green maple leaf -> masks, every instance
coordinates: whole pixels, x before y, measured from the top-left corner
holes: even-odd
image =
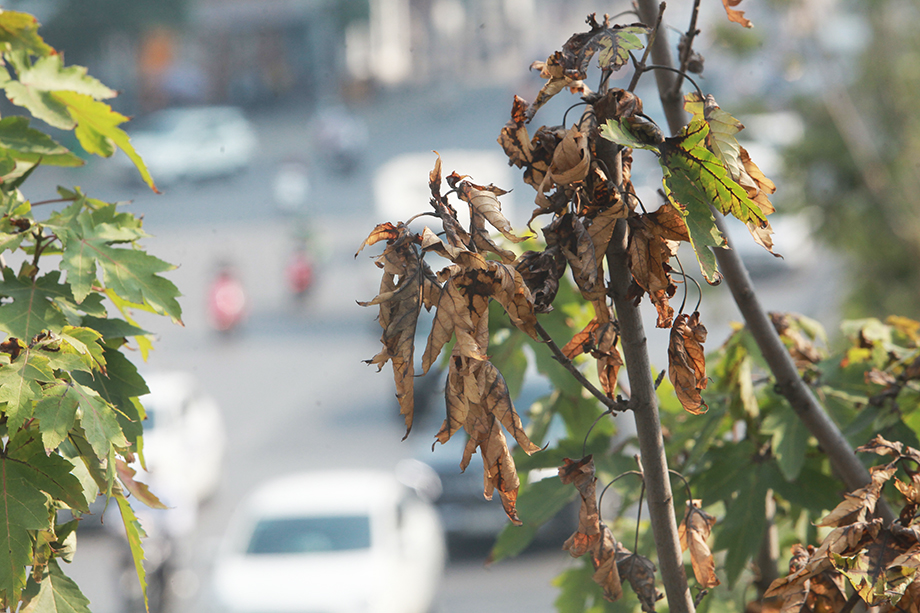
[[[604,138],[618,144],[635,149],[639,148],[657,151],[659,142],[651,142],[641,134],[634,133],[627,121],[619,119],[609,119],[604,125],[600,126],[600,134]]]
[[[143,434],[142,421],[146,415],[136,397],[150,393],[144,379],[138,374],[136,366],[119,351],[114,349],[105,349],[104,354],[107,366],[105,374],[74,373],[74,378],[83,385],[94,390],[106,401],[116,408],[116,417],[126,438],[134,446]]]
[[[31,163],[41,162],[45,164],[61,166],[79,166],[84,164],[83,160],[42,132],[29,127],[29,120],[24,117],[11,116],[0,120],[0,148],[4,149],[13,159]]]
[[[685,200],[702,200],[707,204],[712,203],[722,214],[731,214],[743,222],[761,225],[766,222],[766,217],[758,205],[749,198],[745,190],[732,179],[722,161],[706,148],[706,141],[711,129],[705,120],[696,118],[676,136],[666,139],[659,147],[661,154],[660,161],[665,170],[666,182],[678,201],[686,205]]]
[[[684,108],[693,115],[695,120],[700,120],[706,122],[710,128],[709,141],[709,146],[712,152],[721,160],[732,177],[739,177],[745,172],[740,152],[740,145],[735,136],[744,128],[743,124],[727,112],[715,105],[714,100],[707,110],[706,102],[700,98],[698,93],[694,92],[685,96]]]
[[[72,293],[68,285],[60,282],[60,271],[52,271],[37,279],[18,277],[10,268],[3,268],[3,279],[0,283],[0,294],[13,300],[0,306],[0,329],[27,342],[44,329],[60,331],[67,322],[57,303],[61,302],[72,303]]]
[[[24,606],[20,609],[20,613],[90,613],[89,600],[84,596],[75,582],[64,574],[56,560],[51,559],[43,573],[41,582],[37,584],[30,581],[29,586],[24,594]]]
[[[54,52],[53,48],[46,44],[38,32],[39,23],[34,16],[20,12],[4,10],[0,15],[0,45],[3,51],[23,51],[42,56],[48,55]]]
[[[106,295],[119,311],[129,325],[138,328],[137,323],[132,316],[131,310],[136,309],[149,312],[156,312],[149,305],[134,303],[126,300],[110,289],[106,289]],[[143,361],[148,359],[149,354],[153,349],[152,339],[151,335],[146,334],[134,336]]]
[[[143,564],[145,556],[141,539],[147,536],[120,487],[115,487],[113,493],[121,513],[129,546],[146,606],[147,600],[147,584],[145,570]]]
[[[94,390],[74,380],[70,391],[75,395],[81,412],[80,423],[95,454],[99,459],[107,458],[114,448],[124,449],[130,446],[124,435],[118,422],[114,408]]]
[[[100,333],[90,328],[65,326],[60,334],[62,354],[77,356],[80,361],[79,365],[65,370],[82,370],[88,372],[99,370],[105,371],[106,362],[103,348],[99,342],[102,337]]]
[[[670,200],[684,210],[686,224],[703,274],[709,283],[718,281],[716,259],[709,247],[724,247],[726,243],[718,229],[709,207],[713,205],[723,213],[730,213],[745,223],[760,225],[766,223],[766,218],[759,206],[748,197],[746,191],[731,178],[722,162],[706,148],[706,140],[710,132],[709,125],[703,119],[695,118],[689,125],[684,127],[677,136],[666,139],[659,147],[660,155],[659,160],[663,168],[665,190]]]
[[[60,99],[56,94],[65,92],[78,96],[86,96],[90,99],[115,97],[116,93],[94,78],[87,76],[85,68],[80,66],[64,67],[61,54],[50,55],[37,59],[33,65],[25,53],[12,53],[7,56],[17,73],[18,80],[10,80],[3,85],[11,102],[28,110],[35,117],[57,128],[68,130],[73,129],[79,123],[79,119],[73,116],[68,107],[67,100]]]
[[[59,381],[44,390],[43,397],[35,404],[34,415],[37,420],[44,448],[48,452],[55,450],[67,438],[75,423],[79,401],[70,384],[63,381]]]
[[[81,325],[95,330],[100,333],[106,342],[118,339],[123,339],[127,337],[150,335],[148,331],[131,324],[124,320],[116,318],[99,317],[91,315],[82,316]]]
[[[122,150],[134,164],[146,184],[154,191],[159,193],[145,164],[131,143],[127,133],[118,127],[129,119],[112,110],[110,106],[95,99],[89,95],[72,91],[57,91],[52,94],[56,101],[64,105],[69,115],[76,124],[75,133],[80,143],[87,152],[106,157],[113,155],[116,146]]]
[[[607,27],[606,23],[599,24],[591,18],[589,22],[591,28],[590,32],[573,35],[562,47],[562,63],[568,73],[579,75],[574,78],[585,78],[589,63],[594,54],[598,52],[598,64],[602,70],[617,70],[628,62],[630,50],[641,49],[644,45],[638,36],[650,32],[646,26],[640,25]]]
[[[43,448],[30,433],[24,433],[11,439],[5,451],[0,454],[0,593],[4,593],[8,602],[16,602],[26,583],[26,567],[32,561],[32,545],[30,531],[51,529],[52,514],[46,495],[80,511],[88,511],[79,481],[71,474],[72,466],[68,461],[56,454],[46,455]]]
[[[25,346],[18,357],[8,365],[0,366],[0,402],[6,402],[4,409],[7,419],[7,426],[10,431],[17,431],[32,415],[33,411],[32,402],[42,396],[42,384],[56,380],[46,352]]]
[[[642,25],[635,25],[610,28],[606,31],[605,36],[601,37],[598,42],[600,49],[598,57],[599,66],[603,69],[618,69],[627,63],[629,59],[629,51],[641,49],[646,45],[640,40],[639,36],[649,34],[649,28]]]
[[[115,246],[132,241],[144,235],[140,229],[107,223],[97,223],[91,211],[83,211],[66,225],[55,226],[61,230],[57,233],[64,245],[62,268],[67,271],[75,299],[80,302],[90,293],[97,282],[97,262],[101,267],[106,288],[128,302],[148,304],[156,313],[168,315],[178,321],[181,316],[181,309],[175,298],[180,294],[172,282],[162,277],[158,273],[169,271],[176,267],[139,249]],[[55,221],[61,222],[66,220],[62,217]]]

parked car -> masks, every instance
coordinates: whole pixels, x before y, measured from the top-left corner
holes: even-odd
[[[246,168],[255,156],[258,143],[255,131],[241,110],[235,107],[216,106],[204,107],[171,108],[152,113],[128,124],[129,135],[136,151],[142,156],[155,182],[162,186],[182,179],[197,180],[232,174]],[[126,170],[131,169],[131,176],[136,175],[133,164],[123,155],[119,159]]]
[[[434,508],[414,489],[403,484],[394,473],[378,470],[332,470],[289,475],[272,480],[253,492],[236,512],[220,547],[213,571],[210,599],[215,611],[239,613],[273,613],[301,611],[332,613],[426,613],[431,607],[444,571],[445,557],[444,534]]]

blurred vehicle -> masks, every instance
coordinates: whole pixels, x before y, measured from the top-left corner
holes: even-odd
[[[274,479],[255,490],[237,510],[222,543],[213,572],[211,601],[215,611],[241,613],[319,612],[328,613],[425,613],[431,609],[444,568],[445,552],[443,532],[433,507],[413,489],[400,482],[395,473],[376,470],[334,470],[295,474]]]
[[[128,124],[129,135],[136,150],[143,158],[156,183],[164,185],[184,179],[197,180],[232,174],[246,168],[254,158],[258,144],[255,131],[241,110],[235,107],[216,106],[204,107],[171,108],[155,112]],[[131,175],[137,175],[128,157],[120,156],[119,160],[123,167],[131,170]]]
[[[191,374],[177,371],[151,373],[144,375],[151,393],[140,398],[148,417],[144,422],[144,453],[147,471],[136,465],[139,480],[150,485],[153,491],[167,500],[187,500],[196,505],[208,499],[216,492],[221,479],[226,440],[225,428],[220,410],[215,400],[203,392]],[[177,508],[167,514],[171,521],[195,522],[183,516],[185,505],[170,504]],[[176,527],[173,532],[185,532],[184,528]]]
[[[364,158],[369,139],[367,127],[363,120],[341,105],[335,105],[324,108],[317,113],[314,120],[315,139],[318,151],[324,156],[324,160],[334,172],[347,175],[357,170]]]
[[[246,317],[247,300],[245,291],[237,273],[233,266],[225,262],[219,264],[217,272],[208,289],[207,303],[209,323],[214,330],[221,333],[228,333],[234,331]]]

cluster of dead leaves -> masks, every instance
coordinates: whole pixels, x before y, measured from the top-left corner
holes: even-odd
[[[516,498],[520,483],[502,428],[508,432],[528,455],[540,449],[527,438],[502,375],[488,359],[488,305],[493,299],[502,305],[512,322],[521,330],[537,339],[534,297],[521,273],[513,265],[515,254],[494,244],[486,229],[488,224],[514,243],[525,239],[516,236],[502,213],[499,198],[505,191],[492,185],[481,186],[454,172],[445,181],[470,208],[470,229],[460,226],[454,207],[441,192],[441,161],[439,156],[429,176],[431,204],[442,223],[443,239],[426,227],[421,234],[412,233],[404,223],[378,225],[360,247],[386,240],[386,247],[375,263],[384,271],[378,296],[362,306],[379,305],[383,350],[368,362],[379,366],[391,362],[401,411],[409,433],[413,418],[414,345],[418,316],[422,307],[436,311],[421,362],[423,372],[427,373],[451,338],[457,339],[449,356],[446,394],[447,416],[435,439],[444,444],[461,428],[469,435],[460,466],[465,470],[478,449],[484,462],[484,496],[490,500],[496,490],[511,521],[520,523],[516,511]],[[426,253],[436,253],[452,263],[434,274],[424,259]],[[498,256],[499,260],[485,259],[486,252]]]
[[[847,581],[869,607],[877,607],[880,613],[897,611],[912,612],[920,611],[920,576],[916,573],[920,565],[920,527],[915,523],[920,501],[920,452],[899,442],[890,442],[878,435],[868,444],[856,450],[895,457],[890,463],[871,468],[869,484],[845,495],[845,500],[815,525],[833,528],[818,548],[794,546],[789,575],[774,581],[764,596],[769,606],[784,613],[794,611],[840,611],[847,602],[846,587]],[[881,518],[871,518],[882,492],[883,486],[894,478],[894,484],[905,500],[898,519],[886,527]],[[904,482],[894,476],[900,466],[909,475],[910,481]]]
[[[600,520],[597,500],[595,471],[593,457],[589,455],[577,461],[566,458],[563,466],[557,470],[563,483],[576,485],[581,498],[578,528],[562,547],[574,557],[590,554],[595,571],[592,579],[603,589],[604,597],[611,602],[622,597],[622,579],[628,581],[641,602],[643,611],[654,613],[655,602],[663,598],[663,594],[655,587],[655,565],[651,560],[629,550],[615,540],[610,530]]]
[[[537,314],[549,312],[567,268],[585,300],[592,302],[597,317],[565,347],[569,360],[583,353],[594,357],[605,394],[614,398],[620,366],[617,323],[609,308],[608,256],[614,236],[625,237],[626,258],[633,281],[629,296],[638,303],[646,293],[658,312],[657,326],[671,329],[669,373],[682,405],[693,414],[707,410],[700,394],[707,382],[702,346],[707,334],[696,313],[676,315],[669,302],[678,290],[670,265],[680,242],[691,242],[685,207],[669,200],[650,213],[641,206],[631,182],[632,151],[600,136],[599,126],[613,119],[624,123],[642,146],[656,146],[666,141],[657,126],[642,113],[642,101],[630,92],[616,88],[595,95],[582,82],[594,57],[604,76],[628,64],[630,51],[644,47],[640,37],[650,32],[644,24],[612,25],[606,14],[600,23],[592,13],[587,19],[590,31],[573,35],[559,51],[535,66],[546,81],[533,104],[515,96],[509,120],[498,139],[511,164],[523,169],[524,180],[536,190],[535,207],[528,226],[541,214],[552,217],[542,230],[546,248],[519,254],[496,243],[489,232],[494,228],[510,243],[522,242],[501,211],[502,188],[478,184],[456,171],[444,178],[451,191],[443,193],[440,155],[429,175],[430,205],[442,228],[414,233],[404,222],[379,224],[360,247],[386,241],[386,247],[375,263],[384,272],[377,297],[360,305],[378,306],[383,348],[369,363],[392,365],[398,401],[409,433],[414,418],[413,390],[417,320],[422,307],[436,312],[420,364],[426,373],[452,338],[456,339],[447,362],[446,418],[435,438],[443,444],[462,428],[469,436],[460,467],[465,469],[477,451],[483,455],[486,498],[498,491],[507,515],[517,523],[516,499],[519,480],[503,433],[508,432],[527,454],[538,450],[525,434],[501,374],[488,360],[488,305],[493,300],[500,303],[516,327],[536,339]],[[583,94],[586,105],[575,125],[540,126],[532,135],[527,126],[545,102],[565,88]],[[773,211],[767,198],[774,188],[740,148],[726,153],[732,176],[765,213]],[[714,126],[725,119],[714,102],[699,100],[701,112]],[[460,223],[448,195],[455,194],[471,211],[468,228]],[[450,263],[435,274],[424,258],[433,252]],[[742,127],[726,124],[729,136]]]
[[[552,215],[552,221],[541,229],[548,246],[543,253],[528,252],[516,265],[525,278],[539,280],[531,285],[540,295],[537,312],[549,311],[560,278],[567,265],[583,297],[595,305],[596,319],[571,340],[564,352],[570,359],[581,353],[589,353],[598,360],[598,370],[604,391],[612,397],[617,373],[622,362],[616,349],[616,335],[606,307],[609,294],[605,273],[607,253],[618,219],[627,224],[627,258],[633,281],[630,297],[638,303],[646,293],[658,312],[657,327],[672,328],[673,360],[669,361],[672,381],[680,381],[682,388],[696,392],[678,393],[685,407],[696,414],[706,409],[698,393],[706,384],[703,352],[697,351],[690,360],[683,349],[686,325],[675,326],[674,309],[669,302],[677,290],[669,260],[676,255],[680,241],[690,242],[683,211],[667,203],[651,213],[637,212],[637,201],[630,179],[631,149],[619,152],[622,171],[617,184],[608,174],[610,165],[604,161],[604,148],[611,144],[598,133],[598,123],[612,118],[633,119],[636,127],[650,125],[641,118],[642,102],[630,92],[614,89],[601,96],[586,96],[587,105],[579,122],[570,128],[541,126],[531,139],[527,128],[529,104],[515,96],[511,120],[502,130],[499,141],[513,165],[523,168],[525,180],[538,191],[531,222],[543,213]],[[705,330],[696,317],[690,351],[705,340]]]
[[[563,483],[575,485],[581,499],[577,531],[564,543],[563,548],[576,558],[590,553],[595,572],[592,579],[603,589],[604,598],[615,602],[622,594],[622,583],[624,579],[629,583],[640,600],[643,611],[654,612],[655,602],[664,596],[655,587],[656,566],[649,559],[632,552],[616,541],[608,527],[601,521],[598,506],[595,471],[593,457],[589,455],[576,461],[565,458],[563,466],[557,470]],[[679,527],[679,534],[682,550],[690,550],[691,562],[697,581],[702,588],[711,588],[721,584],[715,574],[715,563],[707,542],[716,519],[702,510],[700,500],[693,500],[688,506],[685,516]]]

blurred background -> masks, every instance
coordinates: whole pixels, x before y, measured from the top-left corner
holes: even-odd
[[[120,93],[112,107],[136,119],[126,127],[163,193],[158,195],[143,187],[121,153],[76,170],[41,168],[26,195],[33,202],[54,198],[57,185],[80,185],[91,197],[130,202],[128,210],[144,216],[148,251],[180,267],[169,275],[183,293],[184,327],[149,321],[159,340],[143,371],[160,377],[152,398],[166,406],[155,427],[177,420],[173,457],[189,458],[169,470],[177,519],[150,518],[149,569],[159,611],[203,611],[215,601],[209,587],[231,516],[241,499],[270,478],[309,469],[376,467],[394,471],[403,459],[433,461],[428,447],[439,422],[438,383],[429,384],[433,407],[405,442],[388,367],[380,374],[362,362],[379,351],[377,314],[354,303],[375,296],[379,277],[367,254],[353,255],[376,222],[403,220],[427,207],[427,175],[439,150],[446,175],[453,170],[514,191],[502,200],[515,229],[523,229],[533,205],[533,192],[508,168],[496,140],[516,94],[532,101],[543,82],[528,65],[549,55],[584,26],[585,15],[629,11],[629,3],[532,0],[34,0],[8,1],[5,7],[36,14],[47,42]],[[699,86],[748,127],[740,136],[753,159],[776,184],[776,249],[785,259],[775,259],[737,232],[732,236],[747,261],[766,309],[801,312],[822,322],[832,338],[842,317],[920,316],[920,118],[915,111],[920,85],[920,40],[910,26],[920,22],[920,8],[913,0],[747,0],[740,5],[755,28],[730,23],[717,0],[703,0],[696,48],[706,59]],[[436,594],[436,611],[497,610],[536,613],[554,610],[552,578],[570,562],[554,545],[483,570],[484,548],[458,546],[453,538],[447,568]],[[127,550],[112,527],[84,528],[75,564],[65,569],[84,588],[96,613],[137,609],[131,573],[123,573]],[[738,314],[725,287],[705,288],[702,308],[713,348],[721,343]],[[654,201],[660,178],[651,159],[637,163],[633,178],[645,202]],[[690,2],[670,5],[664,15],[672,48],[689,23]],[[563,92],[537,114],[532,126],[557,124],[575,97]],[[186,466],[216,461],[213,487],[189,486]],[[653,329],[650,313],[648,331],[653,363],[663,367],[668,333]],[[661,120],[650,77],[638,89],[648,115]],[[194,419],[221,423],[192,435]],[[473,464],[473,491],[481,487],[481,469]],[[614,21],[628,24],[637,18],[625,13]],[[628,70],[611,85],[625,87]]]

